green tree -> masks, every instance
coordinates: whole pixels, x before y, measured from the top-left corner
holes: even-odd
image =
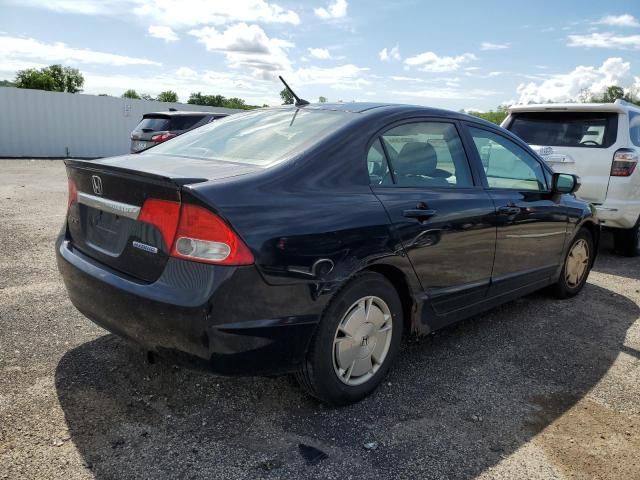
[[[327,97],[321,96],[320,96],[318,100],[319,103],[327,103],[328,101]]]
[[[7,80],[0,80],[0,87],[12,87],[16,86],[15,83],[12,82]]]
[[[39,69],[29,69],[18,71],[15,80],[15,85],[19,88],[37,89],[51,91],[75,93],[82,91],[82,87],[84,83],[84,78],[78,69],[77,69],[56,64]]]
[[[203,95],[200,91],[191,93],[187,102],[188,104],[212,106],[215,107],[221,107],[247,110],[251,109],[260,108],[257,106],[246,104],[245,100],[235,97],[231,98],[227,98],[221,95]]]
[[[295,100],[293,96],[289,90],[285,88],[280,93],[280,95],[284,105],[290,104],[294,104]]]
[[[501,105],[495,110],[490,110],[489,112],[485,112],[469,111],[469,114],[483,119],[496,124],[500,125],[505,118],[507,117],[508,113],[508,105]]]
[[[247,109],[247,106],[244,100],[239,98],[233,97],[235,98],[230,98],[223,102],[223,106],[227,108]]]
[[[139,99],[141,98],[138,94],[134,89],[128,89],[123,93],[121,97],[124,98],[135,99]]]
[[[178,102],[178,96],[176,92],[169,90],[161,92],[156,99],[157,101],[166,102],[171,102],[175,103]]]

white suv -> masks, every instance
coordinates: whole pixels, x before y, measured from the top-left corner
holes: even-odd
[[[581,103],[559,104],[519,105],[509,108],[510,114],[501,125],[527,142],[555,171],[579,175],[582,183],[577,195],[594,204],[603,227],[614,229],[616,250],[627,256],[640,255],[640,168],[636,168],[640,157],[640,107],[620,100],[610,104]]]

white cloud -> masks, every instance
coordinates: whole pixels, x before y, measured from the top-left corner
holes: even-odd
[[[332,88],[341,89],[360,89],[364,86],[370,85],[372,82],[361,77],[369,70],[366,68],[362,68],[352,64],[347,64],[339,66],[327,68],[313,66],[299,69],[291,74],[294,83],[302,85],[327,85]]]
[[[248,104],[261,105],[265,103],[275,105],[281,103],[278,93],[280,89],[274,87],[274,83],[270,81],[259,80],[247,75],[243,75],[236,72],[196,71],[186,67],[181,67],[174,73],[170,72],[157,75],[141,75],[123,74],[113,75],[90,72],[84,72],[85,82],[84,89],[85,93],[105,93],[118,96],[128,89],[133,88],[140,92],[156,95],[161,91],[172,90],[177,92],[181,101],[186,102],[190,94],[199,91],[205,94],[219,94],[229,97],[237,97],[245,99]]]
[[[486,51],[493,50],[497,50],[508,49],[510,45],[506,43],[501,44],[488,42],[484,41],[486,42],[482,42],[480,46],[480,50]]]
[[[335,0],[334,3],[328,5],[327,8],[322,7],[314,9],[315,15],[322,19],[331,19],[342,18],[346,16],[348,4],[346,0]]]
[[[554,75],[540,83],[519,84],[517,91],[519,96],[518,103],[536,103],[573,101],[577,100],[583,92],[594,93],[600,93],[605,88],[612,85],[617,85],[625,87],[631,86],[633,79],[630,73],[631,64],[618,57],[611,57],[604,61],[600,67],[588,66],[579,66],[569,73]]]
[[[171,28],[171,27],[159,25],[151,25],[148,29],[149,35],[156,38],[163,39],[167,42],[170,42],[179,40],[178,36]]]
[[[264,78],[271,78],[276,71],[285,71],[291,69],[291,63],[285,51],[295,45],[285,40],[268,37],[262,28],[257,25],[248,25],[243,22],[229,27],[224,32],[210,26],[189,31],[189,34],[195,36],[208,50],[223,52],[229,67],[234,68],[245,67],[251,69],[255,75]]]
[[[453,86],[444,88],[438,87],[412,91],[392,91],[391,94],[407,98],[432,99],[477,99],[495,95],[500,93],[492,90],[478,89],[463,89]]]
[[[386,47],[382,49],[379,53],[379,57],[381,61],[396,60],[398,61],[401,60],[401,56],[399,52],[399,48],[397,44],[396,46],[395,46],[389,50]]]
[[[594,23],[599,24],[603,24],[611,26],[622,27],[636,27],[640,26],[640,23],[634,16],[627,14],[617,16],[613,15],[606,16]]]
[[[197,78],[197,72],[194,70],[188,67],[181,67],[177,69],[175,73],[178,77],[186,79],[190,79]]]
[[[108,53],[87,49],[74,48],[60,42],[46,43],[30,38],[20,38],[8,36],[0,36],[0,64],[27,64],[40,61],[49,64],[55,63],[72,64],[97,64],[115,66],[148,65],[161,66],[161,63],[148,59]]]
[[[463,65],[475,60],[476,60],[476,56],[470,53],[465,53],[461,55],[453,57],[449,56],[439,56],[433,52],[429,51],[406,59],[405,62],[406,66],[418,67],[418,69],[427,72],[449,72],[459,70]]]
[[[330,59],[332,58],[330,53],[328,49],[324,48],[308,48],[309,54],[314,58],[323,60]]]
[[[216,25],[232,24],[238,22],[279,23],[298,25],[301,20],[296,12],[265,0],[105,0],[9,0],[13,3],[65,13],[92,15],[100,15],[121,16],[134,14],[145,19],[151,23],[170,26],[176,29],[207,24]]]
[[[395,81],[409,82],[413,82],[420,83],[424,82],[426,80],[419,78],[415,77],[399,76],[391,76],[390,78]]]
[[[594,32],[595,33],[581,35],[577,34],[568,36],[569,41],[568,46],[573,47],[586,47],[599,48],[622,49],[640,49],[640,35],[619,35],[609,32],[602,33]]]
[[[18,5],[38,8],[42,8],[62,13],[68,13],[88,15],[111,15],[119,11],[128,3],[133,3],[123,0],[85,0],[81,1],[73,0],[9,0],[9,3],[19,4]]]

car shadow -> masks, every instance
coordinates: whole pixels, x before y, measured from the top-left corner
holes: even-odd
[[[593,268],[595,272],[618,276],[640,281],[640,257],[632,258],[626,257],[616,253],[614,249],[613,236],[612,232],[603,232],[597,259]]]
[[[639,308],[632,300],[590,283],[578,298],[559,302],[539,292],[423,338],[407,337],[393,370],[378,391],[358,404],[338,409],[327,408],[302,393],[290,378],[226,378],[175,366],[161,359],[149,365],[140,351],[111,334],[70,350],[59,362],[56,372],[56,387],[73,442],[96,478],[338,478],[349,472],[350,478],[474,478],[519,448],[561,416],[601,380],[623,349],[626,331],[639,316]],[[300,455],[299,444],[311,445],[329,456],[313,465]]]

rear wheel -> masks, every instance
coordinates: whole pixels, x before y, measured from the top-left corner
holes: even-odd
[[[388,371],[399,347],[402,334],[402,305],[394,286],[382,275],[370,272],[355,276],[332,300],[324,313],[305,362],[296,375],[301,386],[313,396],[330,405],[342,405],[355,402],[365,397],[378,386]]]
[[[640,220],[636,225],[636,226],[630,229],[619,230],[615,232],[614,240],[615,242],[615,249],[619,254],[630,257],[634,257],[640,255]]]
[[[585,284],[593,263],[594,255],[594,246],[591,233],[585,229],[581,229],[572,242],[566,256],[560,277],[557,282],[553,287],[554,293],[558,298],[569,298],[575,296],[581,291]]]

